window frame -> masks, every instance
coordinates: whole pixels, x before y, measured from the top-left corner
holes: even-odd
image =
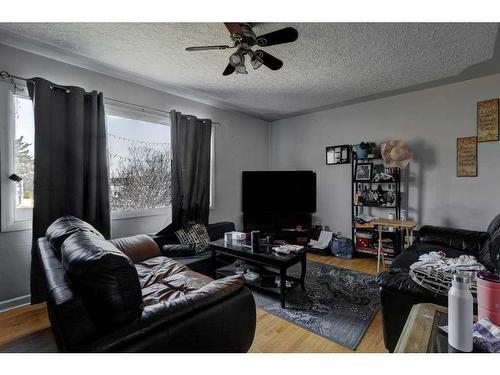
[[[16,187],[16,183],[8,178],[15,170],[15,134],[16,120],[15,97],[17,96],[22,98],[29,99],[26,85],[18,82],[13,87],[11,82],[4,82],[3,84],[11,85],[10,89],[2,90],[0,108],[5,107],[4,116],[1,120],[0,131],[0,172],[1,176],[0,183],[0,205],[1,209],[0,222],[0,232],[8,232],[28,230],[32,230],[32,219],[20,220],[16,220],[16,207],[15,203]],[[6,94],[4,98],[2,94]]]
[[[215,210],[215,152],[216,126],[212,125],[210,145],[211,145],[210,150],[210,185],[209,190],[210,188],[209,197],[209,210]]]
[[[152,123],[170,127],[171,125],[170,120],[163,111],[156,111],[152,109],[147,109],[142,107],[105,99],[105,115],[120,117],[128,119]],[[139,210],[123,211],[110,211],[111,220],[120,220],[144,217],[161,216],[168,215],[172,205],[161,208],[152,208]]]

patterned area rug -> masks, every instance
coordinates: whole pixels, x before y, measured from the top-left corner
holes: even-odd
[[[257,307],[346,347],[355,350],[368,328],[380,305],[379,288],[376,282],[376,276],[349,270],[317,262],[308,261],[305,283],[306,292],[302,292],[299,286],[286,295],[286,309],[282,309],[280,303],[278,295],[265,293],[252,289]],[[288,269],[288,275],[300,276],[300,264]]]

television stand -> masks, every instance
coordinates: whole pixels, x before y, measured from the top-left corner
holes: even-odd
[[[243,213],[243,224],[245,233],[255,230],[261,231],[261,235],[268,235],[273,236],[275,240],[282,240],[288,243],[304,245],[309,242],[311,235],[311,213]],[[296,229],[299,225],[302,229],[300,230]]]
[[[310,237],[310,230],[308,229],[299,230],[295,229],[280,229],[275,235],[275,239],[279,240],[283,240],[288,243],[302,245],[309,243]]]

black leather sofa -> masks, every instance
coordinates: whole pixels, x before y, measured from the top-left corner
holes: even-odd
[[[176,256],[172,258],[175,259],[179,262],[187,266],[192,270],[201,273],[205,275],[212,276],[214,271],[210,251],[209,251],[193,256]],[[225,232],[230,232],[235,230],[235,225],[231,222],[218,222],[207,225],[207,230],[211,241],[214,241],[223,237]],[[158,245],[161,250],[164,245],[173,244],[179,244],[179,240],[176,236],[174,231],[167,228],[158,233],[150,235]]]
[[[485,267],[493,271],[498,262],[500,243],[500,214],[492,222],[486,232],[466,230],[432,226],[424,226],[420,228],[415,243],[406,249],[394,259],[389,270],[380,274],[378,280],[380,291],[382,310],[383,330],[385,345],[390,352],[394,351],[411,309],[414,304],[425,303],[433,303],[447,307],[447,297],[435,293],[422,287],[413,281],[409,275],[410,265],[417,261],[420,255],[433,251],[442,251],[449,257],[457,257],[464,254],[474,255]]]
[[[46,236],[37,240],[36,244],[46,280],[49,318],[59,351],[66,352],[246,352],[252,344],[255,330],[256,316],[255,302],[251,293],[243,284],[243,280],[236,276],[215,280],[192,270],[173,259],[161,256],[159,247],[148,235],[142,235],[107,241],[91,225],[70,216],[57,219],[48,229]]]

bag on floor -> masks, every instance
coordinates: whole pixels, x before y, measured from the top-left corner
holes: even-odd
[[[332,239],[331,246],[331,250],[333,255],[344,259],[351,259],[353,256],[353,251],[352,240],[348,238],[339,236]]]

